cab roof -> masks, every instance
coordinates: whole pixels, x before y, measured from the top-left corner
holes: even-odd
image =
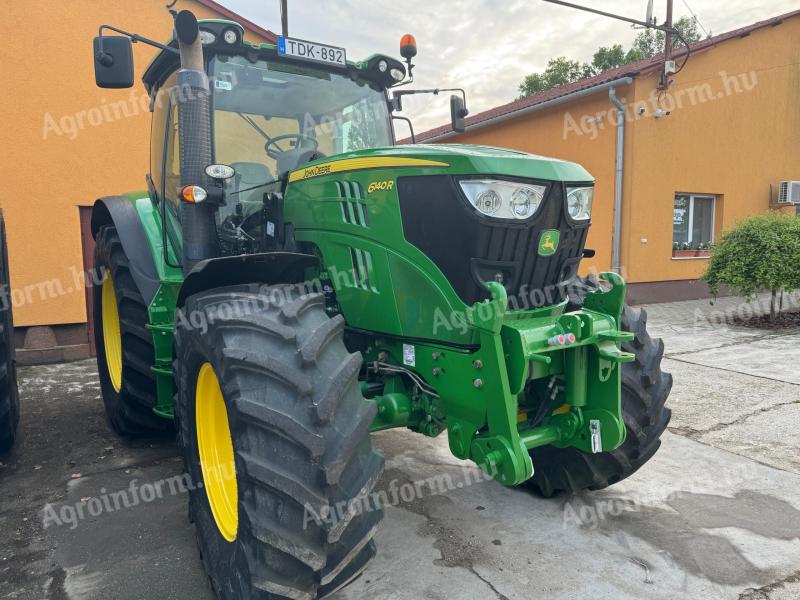
[[[235,21],[223,19],[205,19],[197,22],[201,32],[211,32],[214,36],[214,41],[203,46],[207,53],[218,53],[232,55],[247,55],[251,54],[255,57],[278,57],[277,45],[272,43],[254,43],[244,39],[245,28]],[[172,37],[164,44],[173,50],[161,50],[149,63],[142,77],[143,82],[148,92],[152,95],[154,91],[179,65],[178,43],[173,31]],[[346,72],[354,70],[367,74],[378,60],[383,59],[397,64],[405,72],[403,65],[395,59],[381,55],[372,55],[363,61],[357,62],[347,60],[347,68],[329,65],[325,68]],[[235,31],[237,36],[235,43],[228,43],[223,40],[224,33],[229,30]],[[296,62],[290,58],[280,57],[288,62]]]

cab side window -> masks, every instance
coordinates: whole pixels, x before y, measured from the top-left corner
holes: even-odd
[[[157,91],[153,107],[151,126],[150,159],[150,176],[159,201],[168,200],[167,204],[177,215],[178,197],[178,188],[180,181],[180,159],[178,150],[179,142],[177,134],[178,129],[177,108],[175,93],[177,74],[173,73],[161,85]]]
[[[164,175],[163,196],[167,202],[167,206],[177,213],[179,202],[180,176],[180,162],[178,129],[179,125],[178,116],[178,105],[176,99],[172,96],[166,126],[166,136],[164,160]]]
[[[169,104],[168,85],[163,85],[157,92],[153,107],[151,122],[150,157],[150,176],[156,193],[160,196],[162,191],[163,179],[163,169],[164,147],[167,117],[169,108]]]

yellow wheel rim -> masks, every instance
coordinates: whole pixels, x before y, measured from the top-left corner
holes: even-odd
[[[111,276],[107,275],[103,282],[101,302],[102,314],[102,327],[104,350],[109,377],[114,388],[118,393],[121,389],[122,375],[122,349],[120,321],[114,285]]]
[[[199,454],[205,489],[214,518],[220,533],[230,543],[236,539],[238,524],[238,495],[232,439],[229,427],[226,407],[218,380],[210,363],[206,362],[201,367],[197,378],[196,395],[196,425]]]

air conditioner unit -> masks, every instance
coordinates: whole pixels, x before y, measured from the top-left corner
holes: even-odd
[[[779,186],[778,203],[780,205],[800,205],[800,181],[781,181]]]

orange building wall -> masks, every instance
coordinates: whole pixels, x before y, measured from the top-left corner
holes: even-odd
[[[800,18],[793,18],[778,26],[757,30],[747,37],[729,40],[710,50],[692,56],[685,70],[676,76],[676,83],[662,104],[673,111],[667,118],[640,118],[631,126],[626,164],[625,210],[623,214],[623,262],[631,282],[663,281],[698,278],[706,268],[707,259],[671,259],[673,200],[676,192],[718,194],[715,237],[747,216],[770,210],[770,183],[776,199],[779,180],[800,180]],[[635,81],[635,104],[649,107],[657,76]]]
[[[161,41],[170,38],[172,27],[165,0],[117,0],[110,2],[75,0],[61,3],[42,0],[29,0],[8,6],[5,31],[0,54],[4,77],[2,146],[6,151],[6,160],[13,170],[0,191],[0,199],[7,225],[15,325],[82,323],[87,320],[82,282],[82,258],[78,206],[90,206],[97,197],[146,188],[144,177],[149,163],[149,117],[147,97],[140,78],[130,90],[102,90],[94,84],[92,40],[102,22]],[[139,79],[157,49],[143,44],[134,44],[135,71]],[[190,9],[200,18],[220,18],[211,11],[193,0],[180,0],[174,9]],[[117,118],[111,105],[121,101],[128,102],[128,117],[117,106]],[[98,115],[104,111],[112,117],[102,117],[97,125]],[[254,41],[262,41],[248,32],[245,36]],[[89,110],[94,122],[87,120]]]
[[[703,273],[708,259],[672,259],[673,204],[675,192],[719,194],[715,238],[746,216],[770,210],[769,190],[772,183],[775,198],[779,180],[800,179],[800,40],[800,18],[793,18],[777,26],[758,30],[745,37],[722,42],[712,49],[693,55],[660,105],[673,111],[666,118],[654,118],[657,75],[640,76],[629,86],[619,87],[617,93],[629,107],[626,123],[622,243],[622,273],[630,283],[695,279]],[[597,257],[582,262],[582,271],[609,269],[611,258],[616,131],[607,92],[601,91],[591,96],[442,140],[507,147],[574,161],[586,167],[597,179],[592,229],[586,246],[597,250]],[[722,75],[738,77],[739,93],[734,83],[725,84]],[[646,113],[638,115],[640,105]]]

